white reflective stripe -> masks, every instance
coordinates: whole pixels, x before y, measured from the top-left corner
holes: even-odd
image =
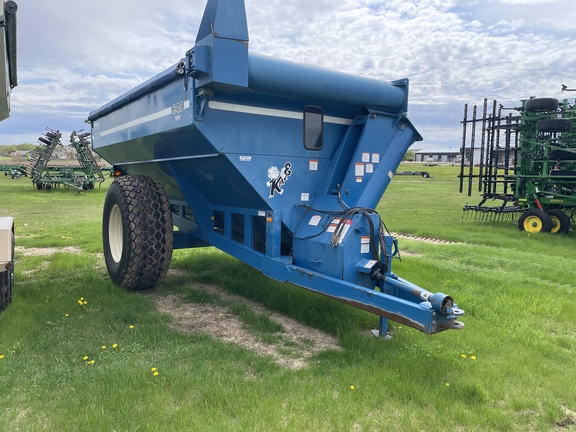
[[[116,132],[146,123],[172,114],[172,107],[168,107],[160,111],[131,121],[117,126],[107,130],[100,133],[100,138]],[[188,109],[190,107],[190,103],[187,99],[184,103],[184,109]]]
[[[290,111],[258,107],[212,101],[209,101],[208,106],[212,109],[224,111],[228,111],[242,113],[267,116],[303,120],[303,112],[298,112]],[[329,116],[325,116],[324,121],[328,123],[347,125],[351,124],[353,120]]]

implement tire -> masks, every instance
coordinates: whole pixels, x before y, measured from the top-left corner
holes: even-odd
[[[103,242],[105,262],[110,276],[114,283],[130,289],[140,290],[154,287],[165,277],[170,265],[173,247],[173,226],[171,208],[165,191],[157,181],[149,177],[138,175],[130,175],[117,178],[110,187],[106,196],[103,214]]]
[[[521,231],[526,231],[530,233],[550,232],[552,228],[552,221],[550,216],[546,212],[539,210],[526,210],[520,217],[518,221],[518,226]]]
[[[539,132],[567,132],[571,130],[571,125],[572,123],[570,119],[554,118],[550,119],[543,119],[538,122],[538,128]]]
[[[567,233],[570,229],[570,217],[560,210],[556,209],[550,209],[545,212],[551,217],[552,222],[552,226],[551,233],[555,234],[556,233]]]
[[[4,310],[11,302],[14,282],[14,239],[12,239],[12,245],[11,260],[10,269],[4,271],[0,273],[0,312]]]
[[[537,112],[544,111],[555,111],[559,108],[558,100],[554,98],[537,98],[535,99],[531,99],[526,102],[525,107],[527,111]]]

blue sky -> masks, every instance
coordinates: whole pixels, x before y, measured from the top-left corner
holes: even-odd
[[[424,137],[418,148],[459,147],[461,139],[461,122],[465,103],[482,103],[483,98],[496,99],[506,106],[518,106],[520,100],[532,96],[574,99],[576,93],[560,93],[561,83],[576,88],[576,1],[566,0],[245,0],[250,36],[250,51],[390,81],[406,77],[410,79],[409,117]],[[0,144],[34,143],[46,126],[65,133],[88,127],[84,122],[88,113],[178,61],[193,45],[206,0],[173,0],[164,4],[150,0],[54,0],[20,0],[18,13],[19,59],[19,86],[13,90],[11,117],[0,124]]]

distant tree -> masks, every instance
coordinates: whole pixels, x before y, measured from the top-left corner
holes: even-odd
[[[0,145],[0,155],[3,156],[8,156],[12,153],[18,151],[31,151],[35,149],[36,145],[28,143],[23,143],[21,144]]]
[[[402,160],[405,161],[413,161],[415,156],[415,152],[410,150],[408,150],[404,156]]]
[[[17,151],[18,149],[16,145],[10,144],[12,145],[4,145],[0,146],[0,155],[7,156],[8,156],[13,152]]]

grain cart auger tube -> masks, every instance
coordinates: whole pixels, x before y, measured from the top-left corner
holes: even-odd
[[[422,139],[407,117],[408,79],[403,79],[389,83],[249,53],[245,10],[243,0],[208,0],[194,47],[172,67],[88,115],[94,151],[113,164],[118,177],[110,187],[104,206],[103,229],[105,261],[111,277],[115,283],[139,290],[156,285],[168,271],[173,248],[188,248],[212,245],[254,267],[275,280],[291,283],[379,315],[381,335],[387,331],[387,318],[430,334],[464,327],[457,317],[464,314],[446,294],[433,294],[392,274],[392,258],[396,251],[394,238],[387,233],[375,208],[410,144]]]

